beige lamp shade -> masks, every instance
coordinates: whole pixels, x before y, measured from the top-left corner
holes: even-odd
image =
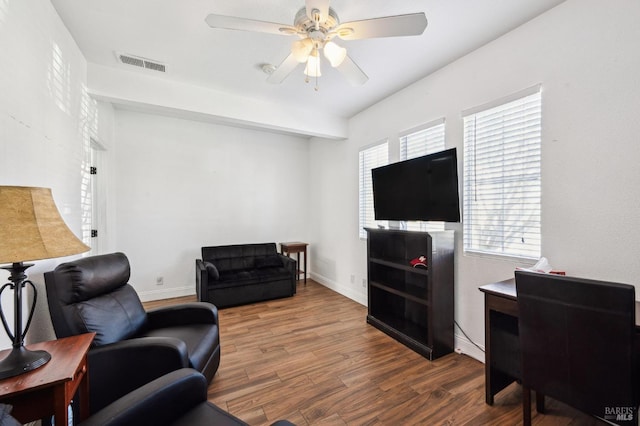
[[[68,227],[60,215],[54,202],[49,188],[6,186],[0,186],[0,264],[13,263],[35,260],[63,257],[88,251],[90,248],[81,242]]]

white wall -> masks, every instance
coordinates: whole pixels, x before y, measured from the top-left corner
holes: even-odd
[[[114,176],[116,213],[115,237],[117,250],[127,253],[132,266],[132,283],[143,299],[154,299],[195,293],[195,259],[200,257],[200,247],[211,245],[305,240],[310,226],[309,215],[308,143],[306,139],[124,110],[116,110]],[[164,286],[156,285],[156,277],[164,277]]]
[[[54,199],[65,221],[76,234],[80,237],[80,188],[81,164],[90,128],[90,120],[93,104],[86,95],[86,62],[73,40],[59,18],[49,1],[35,0],[0,1],[0,112],[0,185],[39,186],[51,188]],[[38,289],[36,313],[27,341],[39,341],[54,337],[50,323],[42,274],[64,259],[40,260],[26,272]],[[4,291],[3,302],[6,316],[12,324],[12,291]],[[0,348],[10,347],[10,343],[3,330],[0,334]],[[3,285],[9,275],[3,270],[0,275]]]
[[[462,180],[462,111],[541,83],[543,91],[542,252],[557,269],[564,269],[575,275],[634,284],[640,291],[640,235],[639,161],[640,107],[640,27],[636,24],[640,13],[640,3],[633,0],[606,2],[598,0],[570,0],[350,119],[349,139],[343,142],[311,141],[312,169],[311,186],[322,189],[311,199],[312,223],[310,242],[317,247],[313,261],[314,277],[358,301],[366,302],[366,289],[361,287],[360,277],[366,276],[366,244],[358,238],[358,180],[357,169],[359,148],[386,137],[390,138],[392,149],[397,149],[397,133],[441,117],[446,117],[446,145],[458,148],[460,176]],[[451,224],[448,228],[456,230],[455,308],[457,320],[474,341],[484,344],[483,298],[478,286],[510,277],[517,263],[492,258],[467,256],[462,253],[462,224]],[[457,334],[457,345],[481,360],[483,355]]]

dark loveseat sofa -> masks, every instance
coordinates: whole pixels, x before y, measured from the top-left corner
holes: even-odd
[[[219,308],[246,304],[266,300],[293,296],[296,291],[296,261],[276,252],[276,243],[263,243],[202,247],[202,259],[196,259],[196,289],[198,300],[213,303]]]

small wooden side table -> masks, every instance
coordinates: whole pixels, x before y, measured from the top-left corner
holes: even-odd
[[[0,402],[12,405],[13,409],[11,415],[21,423],[26,423],[54,415],[56,424],[63,425],[68,425],[68,407],[76,392],[79,391],[80,411],[79,416],[81,421],[89,415],[89,407],[88,403],[89,391],[87,353],[96,333],[88,333],[80,335],[25,346],[31,350],[45,350],[51,354],[51,360],[43,366],[27,373],[4,379],[0,381]],[[0,351],[0,359],[3,359],[10,350]]]
[[[299,279],[299,274],[302,273],[304,274],[304,283],[306,286],[307,276],[307,248],[308,244],[303,242],[284,242],[280,243],[281,249],[281,254],[286,255],[290,258],[290,254],[295,253],[297,254],[297,264],[298,268],[297,273],[297,279]],[[304,270],[300,270],[300,253],[303,253],[304,257]]]

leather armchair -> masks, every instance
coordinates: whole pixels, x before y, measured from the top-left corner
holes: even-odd
[[[58,338],[94,331],[96,336],[88,355],[90,391],[90,412],[94,413],[116,399],[161,376],[175,370],[190,367],[202,373],[208,382],[212,380],[220,361],[220,346],[217,308],[213,304],[197,302],[145,312],[137,293],[128,282],[130,275],[129,261],[123,253],[109,254],[84,258],[59,265],[54,271],[45,273],[45,282],[53,327]]]
[[[206,425],[227,426],[244,426],[248,424],[211,403],[207,401],[207,381],[201,374],[192,369],[180,369],[165,375],[133,391],[116,400],[81,423],[80,426],[134,426],[146,424],[160,426],[175,426],[179,425],[192,426]],[[285,420],[276,421],[272,426],[295,426]]]

